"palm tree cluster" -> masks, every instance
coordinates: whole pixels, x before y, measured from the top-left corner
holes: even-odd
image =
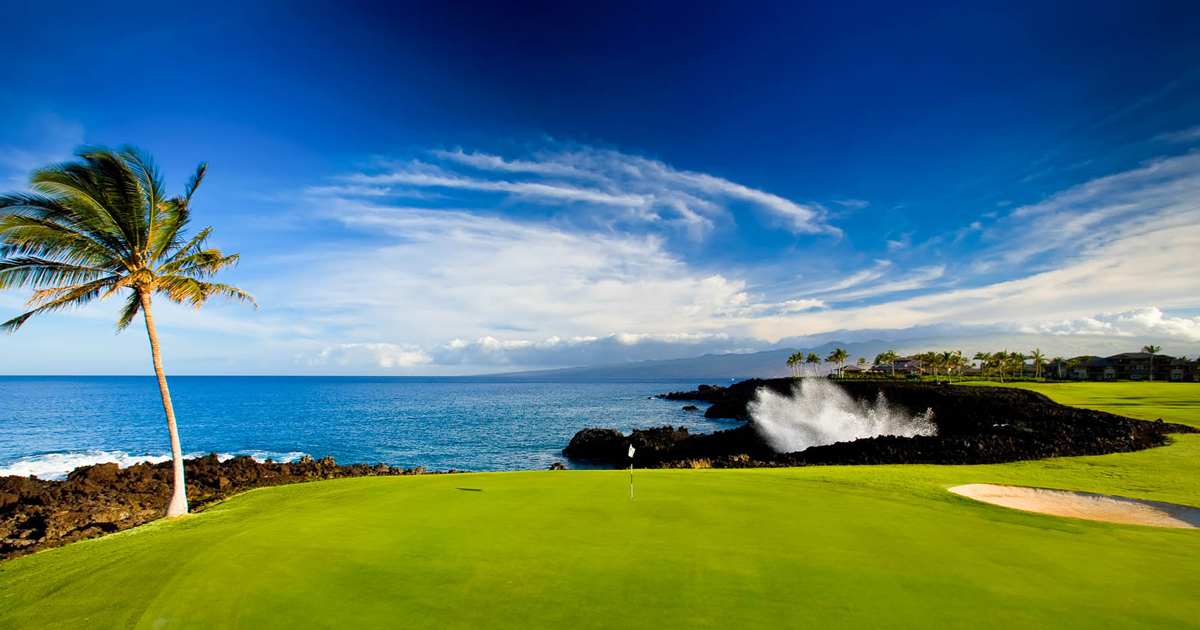
[[[955,373],[961,374],[970,364],[963,356],[960,350],[953,351],[930,351],[913,356],[922,362],[922,371],[926,369],[932,370],[936,382],[940,382],[940,377],[944,374],[950,382]]]
[[[792,370],[793,378],[803,376],[803,364],[812,364],[814,368],[814,374],[820,377],[820,365],[823,361],[815,352],[806,353],[802,350],[798,350],[787,357],[786,363]],[[832,373],[839,376],[843,375],[845,362],[849,357],[848,351],[839,347],[833,350],[824,360],[826,362],[836,364],[836,370]],[[859,359],[860,366],[865,364],[865,359]]]
[[[894,377],[895,375],[895,363],[900,357],[897,353],[889,349],[888,351],[878,354],[875,358],[875,365],[886,365],[890,366],[890,375]]]
[[[1005,377],[1014,378],[1024,377],[1026,369],[1026,361],[1033,359],[1035,371],[1034,378],[1041,378],[1046,364],[1045,357],[1038,348],[1027,355],[1019,352],[1011,352],[1004,350],[990,353],[986,352],[977,352],[973,358],[979,362],[984,377],[994,376],[999,378],[1000,382],[1004,382]],[[1054,361],[1062,361],[1060,356]],[[1060,362],[1059,369],[1063,366]]]
[[[205,246],[212,228],[204,228],[189,239],[184,232],[191,217],[191,200],[207,169],[202,163],[188,181],[181,196],[169,197],[158,171],[150,157],[131,147],[117,149],[91,148],[78,152],[79,161],[47,166],[31,173],[30,192],[0,194],[0,289],[33,288],[26,312],[0,324],[0,332],[14,332],[35,315],[56,312],[121,294],[127,298],[116,325],[118,332],[128,327],[140,313],[144,320],[169,432],[174,470],[173,493],[165,515],[175,517],[188,512],[182,455],[174,412],[162,363],[159,341],[151,309],[152,295],[197,309],[213,296],[253,302],[253,297],[236,287],[208,281],[215,273],[236,263],[239,257]]]
[[[793,379],[802,376],[804,357],[803,351],[797,350],[788,357],[786,364],[791,368]]]
[[[839,347],[835,347],[835,349],[826,357],[825,362],[836,364],[836,373],[839,377],[844,375],[844,363],[849,356],[848,351]]]

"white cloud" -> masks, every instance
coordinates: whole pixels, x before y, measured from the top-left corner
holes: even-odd
[[[597,210],[617,211],[602,216],[612,222],[630,221],[678,228],[698,239],[712,230],[716,220],[730,220],[734,209],[743,206],[756,211],[780,227],[796,233],[840,235],[842,231],[828,224],[825,211],[820,205],[802,203],[708,174],[679,170],[658,160],[590,147],[561,148],[556,146],[533,153],[529,159],[512,159],[480,152],[434,150],[429,154],[438,164],[418,160],[382,162],[383,172],[355,174],[346,178],[356,186],[364,186],[364,197],[386,194],[388,186],[399,184],[414,187],[497,193],[519,201],[547,204],[579,204]],[[865,202],[849,200],[841,203],[860,208]]]
[[[389,343],[346,343],[336,346],[328,347],[309,360],[308,364],[314,366],[334,365],[345,366],[359,366],[370,365],[382,368],[407,368],[431,363],[433,359],[428,353],[415,346],[408,344],[400,345]]]
[[[1018,332],[1030,334],[1131,337],[1145,339],[1200,343],[1200,317],[1192,318],[1166,316],[1159,308],[1150,307],[1117,313],[1105,313],[1081,319],[1029,323],[1018,326]]]
[[[272,291],[291,300],[291,307],[315,321],[348,328],[349,340],[392,338],[398,333],[417,340],[487,337],[503,329],[542,331],[562,336],[602,336],[619,329],[658,334],[688,330],[701,332],[722,327],[721,319],[745,307],[750,301],[743,282],[715,274],[698,273],[666,251],[658,238],[590,234],[461,211],[376,206],[361,201],[335,200],[327,212],[348,227],[378,234],[375,245],[356,244],[353,248],[334,247],[279,261],[281,277]]]

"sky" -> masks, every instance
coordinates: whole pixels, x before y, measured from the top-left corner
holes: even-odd
[[[209,171],[194,200],[195,226],[213,225],[212,244],[243,259],[221,278],[254,294],[259,307],[211,303],[199,311],[155,302],[168,373],[455,375],[596,364],[880,339],[905,349],[1041,350],[1049,356],[1127,351],[1154,342],[1168,354],[1200,355],[1200,37],[1200,5],[1188,2],[1091,2],[601,3],[211,3],[202,7],[15,2],[5,6],[9,35],[0,41],[0,189],[23,190],[31,169],[67,159],[81,146],[135,144],[153,154],[176,191],[201,161]],[[0,342],[0,374],[144,374],[152,371],[144,330],[114,331],[121,301],[36,318]],[[20,314],[28,292],[0,291],[0,319]]]

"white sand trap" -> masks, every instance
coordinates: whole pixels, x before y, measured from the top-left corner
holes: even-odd
[[[1020,510],[1069,517],[1128,524],[1177,528],[1200,528],[1200,508],[1169,503],[1090,493],[1026,487],[985,484],[971,484],[949,488],[950,492],[976,500]]]

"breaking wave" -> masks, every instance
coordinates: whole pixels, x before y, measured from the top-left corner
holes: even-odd
[[[122,468],[143,462],[155,464],[170,460],[170,454],[154,453],[133,454],[123,451],[88,450],[80,452],[48,453],[22,458],[0,466],[0,475],[34,476],[44,480],[63,480],[73,470],[78,467],[104,463],[115,462]],[[306,454],[302,452],[278,452],[258,450],[245,450],[231,453],[218,453],[219,461],[225,461],[236,456],[247,455],[260,462],[271,459],[277,462],[289,462],[298,460]],[[184,454],[185,459],[206,456],[206,451]]]
[[[932,409],[913,417],[890,407],[881,391],[873,403],[855,400],[836,384],[825,380],[803,379],[798,387],[794,388],[791,396],[782,395],[766,389],[760,389],[749,406],[750,415],[757,430],[774,450],[781,453],[801,451],[810,447],[886,435],[907,437],[936,435]]]

